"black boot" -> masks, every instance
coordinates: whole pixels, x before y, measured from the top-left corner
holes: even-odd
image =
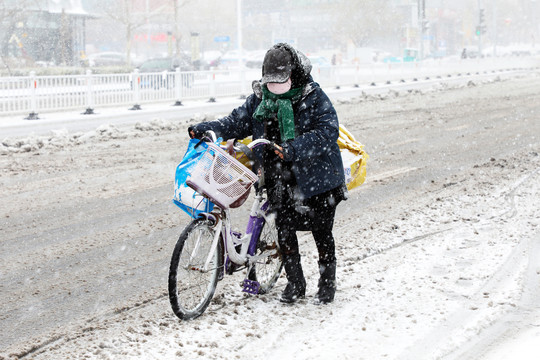
[[[288,281],[288,283],[281,295],[280,301],[284,303],[293,303],[297,300],[305,297],[306,283],[303,273],[300,260],[300,254],[288,255],[283,254],[283,261]]]
[[[335,278],[336,272],[336,261],[327,263],[323,262],[319,262],[319,266],[320,278],[318,284],[318,292],[316,296],[316,303],[321,304],[325,304],[333,302],[336,290],[336,282]]]

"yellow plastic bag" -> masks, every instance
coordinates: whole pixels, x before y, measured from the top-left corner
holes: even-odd
[[[243,152],[237,151],[234,155],[237,160],[245,166],[251,170],[252,170],[252,162]],[[252,136],[250,136],[240,140],[237,141],[241,143],[245,145],[246,145],[250,144],[252,140]],[[222,145],[226,145],[226,142],[223,142]]]
[[[342,125],[339,126],[339,137],[337,141],[340,149],[343,163],[344,166],[345,178],[348,190],[350,190],[364,183],[366,176],[366,163],[369,157],[367,153],[363,150],[364,146],[356,140],[352,134]],[[242,164],[251,169],[251,162],[243,152],[236,152],[235,156]],[[246,145],[247,145],[253,140],[249,137],[238,141]]]
[[[350,190],[364,183],[366,176],[366,166],[369,155],[363,150],[364,146],[356,140],[352,134],[342,125],[340,125],[339,137],[337,141],[340,148],[345,174],[345,178],[348,190]]]

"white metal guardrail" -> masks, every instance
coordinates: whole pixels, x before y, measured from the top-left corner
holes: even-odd
[[[261,76],[260,69],[246,69],[242,70],[183,71],[155,73],[139,73],[137,70],[130,74],[92,74],[90,70],[82,75],[48,76],[37,76],[33,73],[24,77],[0,77],[0,116],[19,114],[27,114],[27,119],[36,119],[41,112],[73,110],[79,109],[86,114],[93,114],[94,109],[115,106],[126,106],[133,110],[140,109],[143,104],[169,102],[180,106],[184,100],[203,100],[214,101],[218,98],[248,95],[251,91],[251,82]],[[421,77],[450,76],[461,74],[507,70],[511,68],[528,68],[538,66],[538,58],[500,58],[426,61],[422,62],[333,66],[312,68],[312,76],[324,87],[338,87],[355,86],[397,81],[410,81]]]

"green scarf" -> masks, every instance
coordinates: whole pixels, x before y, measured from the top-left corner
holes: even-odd
[[[272,114],[276,114],[279,122],[280,133],[282,142],[295,138],[294,115],[292,104],[300,100],[302,93],[302,87],[298,88],[292,89],[285,93],[280,95],[274,94],[267,89],[266,85],[262,85],[263,97],[261,102],[255,111],[253,116],[256,120],[261,121],[265,119],[270,118]]]

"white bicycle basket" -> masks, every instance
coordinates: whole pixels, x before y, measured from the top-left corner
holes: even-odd
[[[214,143],[207,143],[208,147],[192,171],[190,176],[186,180],[186,184],[198,192],[205,195],[214,203],[224,209],[231,207],[237,207],[243,204],[246,199],[251,187],[256,181],[259,178],[245,166]]]

